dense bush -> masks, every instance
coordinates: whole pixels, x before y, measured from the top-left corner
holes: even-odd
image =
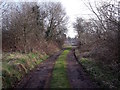
[[[80,52],[88,52],[90,53],[86,55],[89,56],[95,59],[95,60],[104,64],[110,65],[112,69],[116,69],[114,70],[116,71],[118,63],[119,58],[118,47],[118,34],[119,32],[118,27],[119,23],[118,14],[118,2],[117,2],[113,0],[115,2],[114,4],[105,2],[103,2],[96,7],[96,9],[97,11],[94,10],[90,3],[89,2],[89,6],[92,11],[97,17],[97,18],[98,19],[94,18],[87,20],[81,18],[77,18],[76,22],[74,23],[74,27],[77,32],[78,32],[79,48]]]
[[[35,2],[34,3],[28,2],[19,2],[17,3],[13,2],[4,2],[1,4],[2,12],[2,34],[2,39],[3,51],[19,51],[23,53],[27,53],[33,51],[41,51],[39,52],[46,51],[44,52],[52,51],[47,49],[55,48],[55,51],[58,47],[59,48],[62,46],[63,42],[66,37],[65,33],[67,29],[66,28],[67,17],[64,9],[61,4],[62,3],[56,2],[50,2],[42,3],[44,2],[39,3]]]

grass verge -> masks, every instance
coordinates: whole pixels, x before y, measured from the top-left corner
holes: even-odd
[[[5,88],[9,88],[14,87],[15,83],[16,83],[21,80],[21,78],[36,66],[39,64],[48,57],[47,55],[43,55],[39,53],[34,53],[24,54],[16,52],[14,53],[6,53],[3,55],[2,62],[2,83],[3,83],[2,87]]]
[[[50,83],[50,88],[70,88],[70,85],[67,77],[66,64],[66,59],[67,55],[69,52],[69,50],[64,50],[64,51],[58,58],[55,64],[52,76],[51,85]]]
[[[106,66],[103,65],[99,63],[97,63],[93,60],[86,58],[81,58],[79,61],[83,66],[88,73],[90,74],[93,79],[95,79],[102,88],[119,88],[120,90],[120,83],[118,79],[117,72],[116,74],[111,71],[113,70],[111,70]]]

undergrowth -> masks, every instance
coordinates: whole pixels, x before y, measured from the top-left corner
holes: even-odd
[[[83,66],[88,73],[90,74],[93,79],[95,79],[102,88],[119,88],[120,90],[120,80],[119,82],[117,72],[115,73],[111,72],[113,71],[109,69],[111,68],[107,68],[109,67],[100,63],[98,63],[95,61],[91,59],[86,58],[82,58],[80,59],[79,60],[79,61]]]
[[[34,53],[24,54],[16,52],[17,53],[9,53],[9,54],[7,53],[3,56],[2,61],[2,85],[3,83],[2,87],[5,88],[9,88],[14,87],[14,86],[17,82],[21,80],[21,78],[36,66],[39,64],[48,57],[47,55],[43,55],[39,53]]]

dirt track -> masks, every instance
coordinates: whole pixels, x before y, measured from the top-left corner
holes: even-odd
[[[89,88],[93,89],[98,88],[97,84],[91,80],[89,76],[85,73],[82,67],[77,61],[74,54],[74,49],[68,54],[67,59],[67,71],[69,80],[72,88],[84,88],[88,89]]]
[[[16,89],[18,89],[21,88],[19,89],[26,88],[28,89],[33,88],[37,90],[41,88],[44,88],[49,87],[49,83],[52,73],[52,69],[53,71],[54,64],[57,58],[61,53],[62,52],[59,52],[50,57],[39,65],[36,69],[31,72],[24,78],[23,77],[23,81],[22,79],[19,84],[14,88]]]
[[[15,90],[18,88],[18,89],[27,88],[27,89],[34,88],[37,90],[43,88],[50,88],[50,82],[52,74],[52,73],[54,66],[55,62],[60,54],[62,53],[60,52],[57,53],[50,57],[39,65],[39,66],[23,78],[23,80],[21,80],[19,84],[15,87]],[[85,73],[81,65],[78,63],[76,58],[75,57],[74,50],[73,48],[67,56],[67,75],[72,88],[72,89],[77,88],[81,88],[90,89],[88,88],[94,89],[99,88],[97,84],[90,79],[89,75]]]

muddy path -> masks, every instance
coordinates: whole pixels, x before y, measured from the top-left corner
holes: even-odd
[[[86,73],[85,72],[82,67],[78,62],[76,58],[74,53],[74,49],[72,49],[68,55],[67,58],[67,70],[69,81],[71,85],[72,88],[84,88],[89,89],[89,88],[93,89],[98,88],[98,85],[90,79],[89,75]]]
[[[26,89],[24,88],[30,89],[32,88],[38,90],[42,88],[42,89],[49,88],[50,88],[50,83],[52,76],[53,69],[56,61],[58,57],[62,52],[63,50],[59,52],[50,57],[46,60],[42,62],[39,66],[27,75],[18,83],[14,89],[14,90],[19,89],[23,89],[21,88]],[[78,62],[75,56],[74,50],[76,49],[73,49],[68,53],[67,58],[67,76],[70,83],[70,85],[72,89],[79,88],[83,88],[88,89],[90,88],[96,90],[94,89],[99,88],[99,86],[93,81],[91,79],[87,73],[86,73],[82,67]]]
[[[27,89],[34,88],[37,90],[41,88],[48,88],[49,86],[49,84],[52,73],[55,61],[56,61],[58,57],[61,53],[62,51],[59,52],[50,57],[46,60],[42,62],[39,66],[27,75],[18,83],[14,89],[14,90],[18,89],[27,88]]]

